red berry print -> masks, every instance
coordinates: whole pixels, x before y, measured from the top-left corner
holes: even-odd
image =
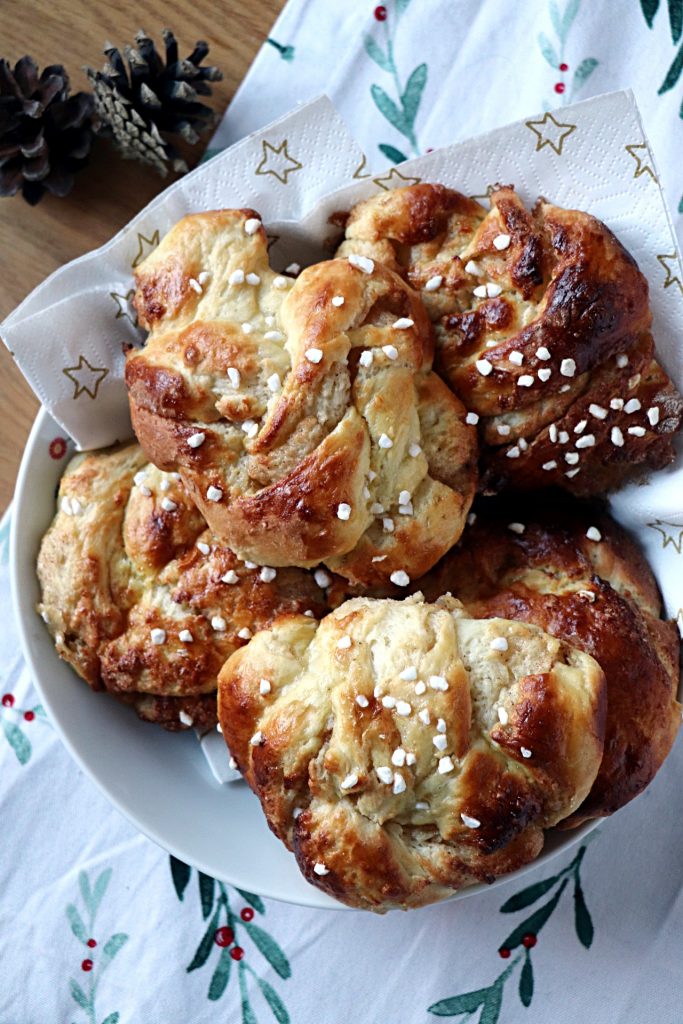
[[[23,716],[25,720],[29,722],[34,720],[35,716],[35,713],[31,710],[27,710],[24,714]]]
[[[15,698],[11,693],[3,694],[2,701],[2,705],[6,707],[12,707],[15,702]]]
[[[247,907],[242,910],[240,915],[243,921],[248,922],[252,920],[254,916],[254,911],[251,907]]]
[[[93,966],[93,961],[89,958],[82,961],[81,967],[83,971],[88,972],[92,970]]]
[[[52,459],[59,460],[63,458],[67,451],[67,440],[61,437],[56,437],[49,443],[49,453]]]
[[[499,948],[499,954],[501,958],[506,959],[510,957],[511,953],[510,949],[506,947]]]
[[[217,945],[221,947],[227,947],[234,941],[234,933],[232,929],[226,926],[216,929],[214,940]]]
[[[386,20],[387,16],[387,11],[386,6],[380,5],[375,8],[374,12],[374,16],[376,20],[382,22]]]
[[[566,87],[564,83],[560,82],[555,84],[554,89],[555,93],[561,94],[565,92]]]
[[[97,945],[97,941],[92,938],[91,938],[87,940],[87,946],[90,948],[95,948]]]
[[[567,64],[563,62],[559,66],[559,70],[562,72],[566,72],[569,68],[568,64]]]
[[[536,945],[537,941],[537,937],[534,933],[529,933],[523,936],[522,943],[526,949],[531,949]]]
[[[233,960],[238,961],[242,960],[244,956],[244,952],[243,948],[239,946],[235,946],[230,952],[230,955]]]

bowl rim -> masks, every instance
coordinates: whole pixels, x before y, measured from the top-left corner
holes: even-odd
[[[34,455],[41,432],[50,421],[55,423],[47,409],[41,406],[34,421],[23,451],[12,502],[8,510],[10,517],[10,570],[11,592],[22,655],[31,673],[32,680],[49,714],[56,733],[74,761],[117,811],[140,832],[168,853],[213,877],[216,869],[194,855],[188,859],[187,852],[167,837],[117,795],[107,777],[107,771],[98,770],[99,762],[90,758],[78,747],[77,729],[69,728],[43,679],[44,669],[33,649],[29,632],[29,623],[37,613],[22,593],[22,559],[25,555],[20,526],[34,468]],[[592,833],[602,819],[593,819],[571,830],[551,832],[559,841],[545,846],[536,859],[489,884],[481,883],[458,890],[444,900],[430,904],[421,910],[470,897],[519,880],[529,872],[542,867],[561,854],[570,850]],[[300,893],[289,894],[260,881],[256,888],[252,879],[244,881],[239,878],[225,876],[220,879],[236,887],[255,891],[266,898],[312,909],[353,910],[309,884],[310,899]],[[53,645],[53,656],[59,660]]]

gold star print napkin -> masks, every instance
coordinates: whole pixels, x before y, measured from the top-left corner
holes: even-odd
[[[312,101],[219,154],[163,192],[106,246],[64,267],[36,289],[0,328],[0,333],[41,401],[81,448],[96,448],[131,435],[123,378],[123,347],[144,342],[132,308],[133,270],[177,219],[189,212],[227,206],[252,207],[260,212],[271,241],[271,258],[276,269],[295,261],[303,265],[326,257],[326,243],[334,232],[329,217],[365,196],[422,180],[443,183],[485,201],[494,182],[512,182],[528,202],[544,196],[563,206],[586,209],[606,222],[634,255],[649,282],[656,343],[665,368],[683,391],[683,273],[656,166],[631,92],[616,92],[527,118],[484,135],[445,147],[377,174],[327,98]],[[654,475],[646,486],[627,487],[611,499],[615,515],[637,532],[654,565],[671,614],[683,624],[683,600],[678,583],[683,562],[683,468],[679,465]]]

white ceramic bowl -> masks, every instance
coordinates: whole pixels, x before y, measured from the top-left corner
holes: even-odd
[[[23,651],[42,699],[61,738],[73,758],[115,806],[140,830],[175,856],[214,877],[265,896],[316,908],[346,909],[308,883],[299,872],[293,857],[269,830],[256,798],[243,784],[220,785],[213,778],[193,733],[171,734],[138,720],[133,711],[102,694],[93,693],[65,662],[59,660],[45,626],[35,610],[39,595],[35,566],[40,542],[53,516],[57,484],[71,452],[57,460],[50,453],[50,443],[64,433],[44,409],[36,419],[23,456],[16,487],[11,534],[11,567],[13,596]],[[540,865],[576,844],[593,828],[591,824],[573,831],[549,833],[545,849],[534,865]],[[489,887],[475,886],[454,895],[455,900]],[[534,864],[493,884],[523,875]]]

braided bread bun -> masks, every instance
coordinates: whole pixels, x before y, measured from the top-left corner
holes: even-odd
[[[122,448],[76,456],[67,467],[60,484],[57,513],[41,544],[37,568],[43,598],[39,607],[59,653],[94,690],[104,688],[135,707],[141,717],[174,730],[188,727],[209,728],[216,724],[215,695],[218,671],[227,657],[279,613],[310,610],[319,615],[326,611],[325,593],[308,572],[297,569],[280,570],[273,579],[262,579],[258,567],[248,568],[225,547],[217,544],[178,479],[149,465],[137,444]]]
[[[229,749],[260,800],[272,830],[292,850],[307,879],[348,905],[380,911],[426,905],[472,882],[489,881],[535,858],[543,845],[543,831],[571,814],[587,795],[601,761],[604,720],[604,677],[594,659],[530,625],[501,620],[477,621],[465,617],[460,604],[447,597],[430,606],[418,596],[400,602],[357,598],[346,602],[319,623],[298,615],[283,616],[229,659],[219,676],[219,718]]]
[[[681,722],[681,707],[677,702],[680,644],[676,624],[661,620],[662,607],[657,585],[643,555],[627,534],[608,516],[577,502],[551,504],[508,500],[483,504],[473,526],[469,527],[462,542],[420,584],[429,599],[451,591],[474,617],[500,617],[530,622],[595,657],[605,674],[607,687],[607,712],[604,754],[598,775],[588,796],[564,824],[572,826],[590,818],[609,815],[640,793],[652,780],[672,746]]]
[[[475,489],[476,431],[465,423],[465,409],[430,369],[433,352],[431,326],[419,297],[394,273],[370,261],[334,260],[309,268],[294,282],[269,270],[266,235],[252,211],[226,210],[183,218],[138,269],[136,301],[141,323],[152,332],[144,349],[129,353],[126,371],[134,429],[148,457],[162,469],[177,470],[214,533],[241,556],[263,564],[311,566],[323,562],[358,585],[385,581],[398,572],[414,579],[430,568],[459,537]]]
[[[492,191],[490,211],[459,193],[439,185],[421,184],[380,194],[356,206],[349,215],[340,255],[352,251],[380,260],[419,290],[436,328],[437,369],[478,420],[482,447],[482,488],[490,493],[511,485],[521,490],[556,485],[580,495],[602,494],[639,472],[658,469],[674,460],[673,436],[680,426],[683,402],[654,355],[647,283],[634,260],[604,224],[584,212],[563,209],[541,200],[530,213],[509,185]]]

